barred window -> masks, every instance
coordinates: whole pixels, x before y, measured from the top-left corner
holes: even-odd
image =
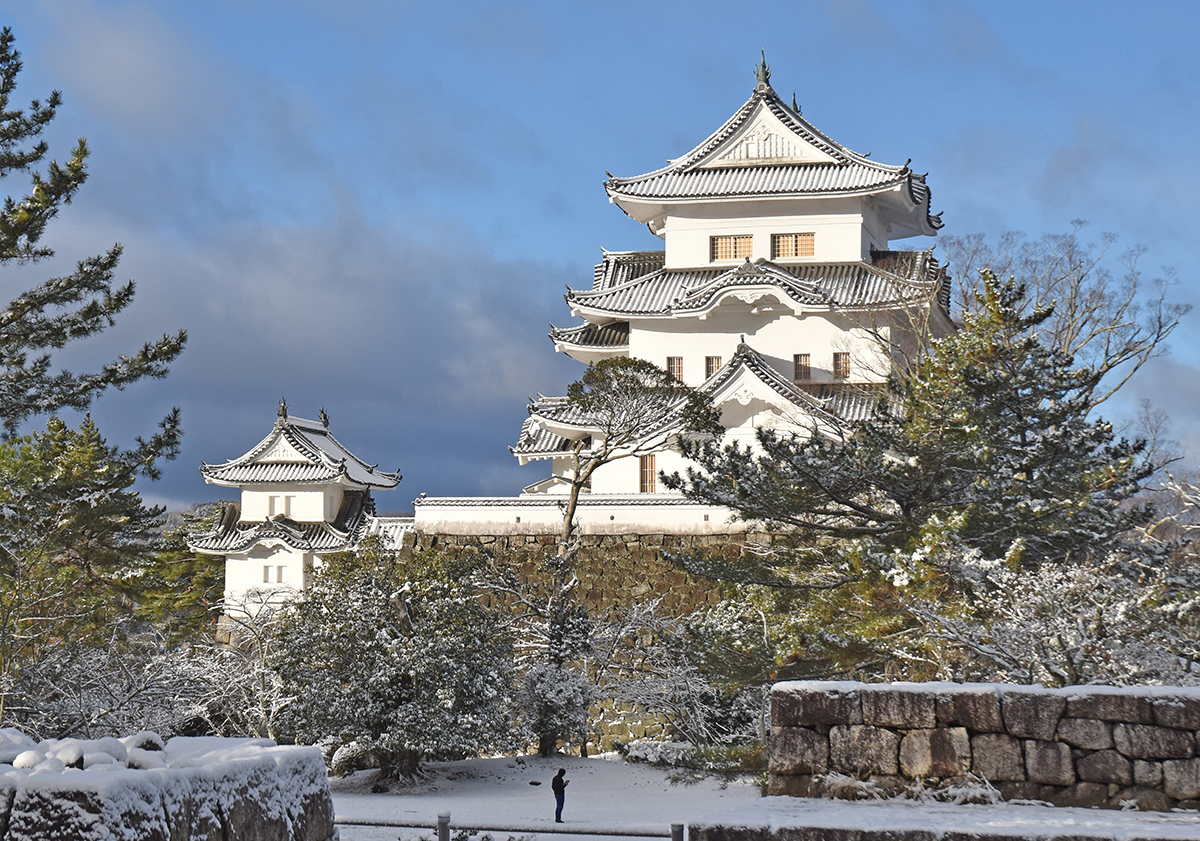
[[[710,237],[710,259],[714,261],[746,258],[752,256],[752,245],[753,239],[752,235],[724,235]]]
[[[276,583],[283,583],[284,579],[284,571],[285,567],[281,565],[276,567],[277,576],[276,579]]]
[[[667,372],[678,381],[683,382],[683,361],[682,357],[667,357]]]
[[[640,456],[640,476],[639,491],[642,493],[656,493],[656,458],[654,454]]]
[[[833,378],[842,379],[850,378],[850,354],[847,352],[835,352],[833,355]]]
[[[721,367],[722,359],[720,356],[706,356],[705,365],[705,378],[708,379]]]
[[[811,379],[811,356],[807,353],[795,354],[793,358],[794,368],[793,380],[797,381],[806,381]]]
[[[815,233],[810,233],[772,234],[772,259],[807,257],[815,256]]]
[[[263,570],[263,583],[270,583],[271,569],[272,569],[270,565],[264,565]]]

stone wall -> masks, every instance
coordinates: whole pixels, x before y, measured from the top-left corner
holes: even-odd
[[[987,780],[1006,799],[1039,799],[1056,805],[1117,807],[1131,801],[1143,809],[1200,808],[1200,753],[1196,745],[1200,724],[1200,689],[1168,687],[1074,687],[1056,690],[1033,686],[977,684],[885,684],[790,682],[775,685],[772,696],[772,734],[769,752],[770,794],[818,797],[833,786],[829,774],[840,774],[874,782],[884,790],[898,792],[919,783],[929,787],[963,781],[971,775]]]
[[[687,574],[661,558],[660,551],[681,552],[702,551],[736,559],[746,552],[746,546],[770,544],[771,534],[716,535],[620,534],[616,535],[583,535],[576,563],[576,573],[582,584],[581,597],[588,610],[601,611],[659,597],[662,611],[669,615],[680,615],[719,602],[720,585]],[[533,581],[545,576],[538,568],[539,562],[557,549],[557,537],[553,535],[458,535],[409,533],[405,537],[401,554],[433,549],[451,554],[486,553],[516,571],[524,580]]]

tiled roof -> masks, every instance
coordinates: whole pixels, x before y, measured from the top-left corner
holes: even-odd
[[[552,329],[549,336],[555,343],[590,349],[612,349],[627,348],[629,343],[629,322],[615,322],[603,326],[587,323],[571,328],[556,328],[551,325]]]
[[[406,526],[411,531],[412,518],[375,518],[374,501],[369,491],[352,491],[345,494],[341,508],[333,523],[299,522],[281,514],[258,522],[239,521],[240,505],[227,503],[217,524],[208,532],[188,536],[188,543],[193,550],[215,554],[242,553],[263,541],[277,540],[296,550],[326,553],[350,550],[367,534],[380,534],[388,548],[397,548],[399,539]]]
[[[806,388],[798,386],[775,370],[757,351],[744,343],[739,345],[734,356],[705,382],[698,390],[715,397],[743,370],[748,370],[785,400],[810,415],[821,418],[831,424],[862,421],[869,417],[874,410],[885,386],[881,384],[832,384]],[[547,422],[561,427],[574,427],[586,434],[589,419],[567,397],[540,397],[529,406],[530,417],[523,424],[519,442],[509,450],[523,462],[545,459],[570,452],[572,441],[546,429]],[[671,412],[661,427],[648,433],[647,438],[662,434],[663,430],[679,426],[685,401],[681,400],[677,411]]]
[[[761,259],[731,267],[692,269],[658,269],[615,286],[567,292],[567,301],[573,308],[612,317],[665,317],[702,312],[714,304],[723,292],[739,288],[773,286],[797,304],[845,309],[913,305],[935,298],[944,310],[948,305],[948,282],[932,251],[912,252],[872,252],[876,262],[779,264]]]
[[[339,481],[351,487],[386,489],[394,488],[401,478],[399,474],[379,471],[350,453],[330,432],[325,423],[285,415],[278,418],[270,433],[252,449],[241,457],[216,465],[201,464],[200,471],[207,482],[230,486],[265,484],[326,484]],[[288,461],[269,460],[269,452],[282,439],[300,456]]]
[[[924,176],[913,173],[906,164],[899,166],[878,163],[845,147],[820,132],[776,95],[768,84],[759,84],[747,102],[719,129],[691,151],[658,170],[634,177],[609,177],[604,189],[620,205],[622,199],[646,199],[662,202],[710,199],[874,194],[904,186],[914,207],[924,207],[928,235],[943,226],[940,217],[929,213],[930,193]],[[822,160],[765,159],[762,164],[753,159],[716,161],[725,144],[762,109],[768,110],[785,128],[821,154]]]
[[[603,250],[603,261],[595,266],[593,289],[600,289],[615,286],[663,267],[665,260],[665,250],[612,252]]]

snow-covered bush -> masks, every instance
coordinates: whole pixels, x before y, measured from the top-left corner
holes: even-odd
[[[283,712],[283,722],[300,739],[312,743],[330,735],[356,742],[379,759],[383,773],[411,775],[422,757],[457,758],[510,744],[513,677],[511,644],[497,617],[481,605],[469,582],[472,577],[471,561],[432,554],[417,555],[403,563],[372,540],[355,555],[332,558],[317,572],[304,600],[289,607],[281,617],[272,662],[291,701]]]

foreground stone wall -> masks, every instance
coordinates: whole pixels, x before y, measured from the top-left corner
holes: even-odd
[[[167,742],[163,756],[143,767],[126,767],[111,763],[63,770],[62,763],[51,760],[31,769],[12,768],[0,773],[0,838],[4,841],[32,841],[36,839],[182,841],[329,841],[335,837],[333,809],[323,758],[317,748],[278,746],[268,740],[177,737]]]
[[[964,781],[970,774],[989,781],[1005,799],[1038,799],[1058,805],[1118,807],[1131,801],[1142,809],[1200,808],[1200,753],[1196,741],[1200,723],[1200,690],[1169,687],[1074,687],[1063,689],[991,684],[885,684],[790,682],[775,685],[772,697],[772,735],[769,753],[770,794],[819,797],[837,786],[833,773],[872,781],[884,790],[898,792],[919,783],[929,787]]]

